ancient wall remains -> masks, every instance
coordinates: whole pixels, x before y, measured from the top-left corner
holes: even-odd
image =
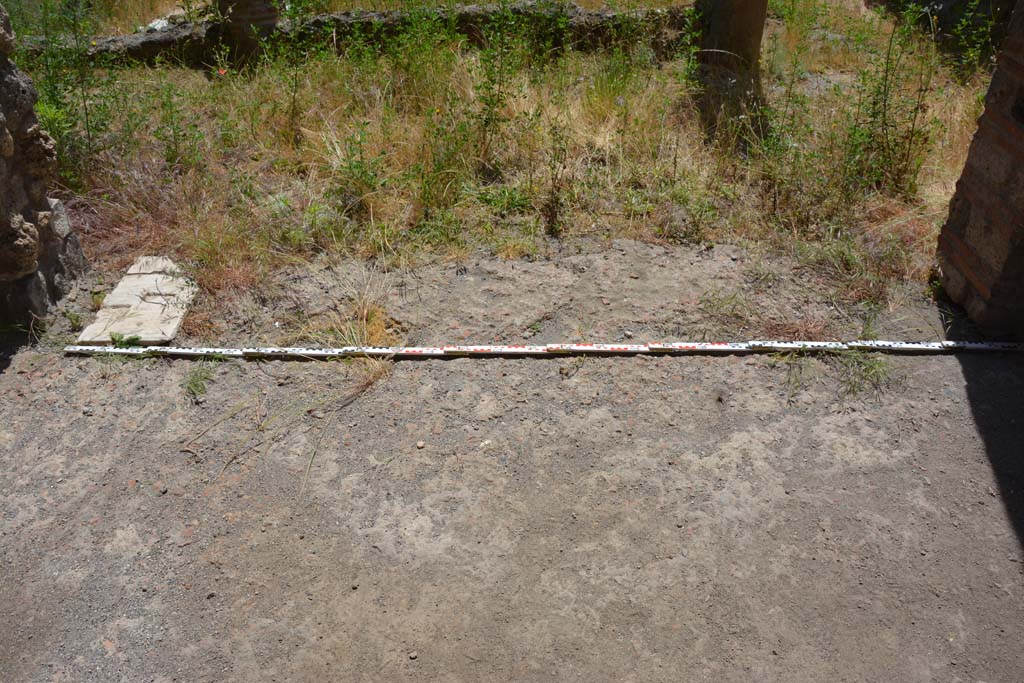
[[[985,103],[985,109],[969,151],[968,159],[951,204],[949,216],[941,232],[938,253],[944,285],[949,295],[966,309],[969,316],[990,336],[1024,338],[1024,2],[1014,12]]]
[[[33,315],[43,315],[55,301],[66,293],[74,277],[83,270],[85,265],[81,250],[61,204],[46,197],[56,175],[57,156],[54,141],[41,129],[34,110],[37,94],[30,80],[14,66],[10,59],[14,46],[14,37],[7,11],[0,5],[0,324],[12,324]]]

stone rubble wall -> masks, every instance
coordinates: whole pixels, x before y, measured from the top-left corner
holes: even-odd
[[[47,192],[56,178],[57,156],[54,141],[41,129],[34,110],[37,93],[28,77],[19,71],[10,60],[15,41],[8,14],[0,4],[0,324],[11,324],[31,315],[43,316],[53,303],[67,292],[74,277],[85,268],[84,258],[61,203],[47,198]]]
[[[686,36],[691,23],[688,13],[693,3],[687,0],[677,7],[619,12],[608,10],[585,10],[572,3],[543,3],[527,0],[506,5],[463,5],[413,11],[402,10],[341,12],[316,16],[294,26],[282,21],[277,23],[277,14],[263,7],[267,0],[251,0],[253,7],[243,10],[235,9],[240,0],[220,0],[228,9],[225,22],[211,21],[173,23],[167,22],[151,26],[145,31],[124,36],[96,37],[89,52],[100,59],[154,63],[158,58],[196,67],[214,65],[223,44],[243,53],[252,49],[256,34],[270,40],[297,38],[342,47],[351,36],[383,44],[400,34],[413,22],[429,17],[449,24],[473,44],[482,44],[487,27],[506,12],[510,12],[521,26],[539,28],[561,26],[555,48],[571,47],[582,52],[605,49],[635,31],[647,37],[659,58],[668,58]],[[31,52],[43,49],[40,41],[29,39],[21,48]],[[246,21],[257,21],[257,29],[245,25]]]

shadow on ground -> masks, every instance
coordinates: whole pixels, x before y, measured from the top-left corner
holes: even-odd
[[[984,443],[987,455],[1000,489],[1000,495],[1019,542],[1024,548],[1024,357],[1020,354],[961,354],[959,358],[969,403],[977,430]],[[963,340],[981,340],[980,335],[959,307],[946,300],[940,303],[950,339]]]
[[[27,336],[23,333],[0,332],[0,373],[4,373],[10,364],[12,359],[17,352],[27,341]]]
[[[1020,542],[1024,547],[1024,359],[1017,355],[975,355],[965,354],[959,358],[966,386],[966,390],[977,429],[984,442],[987,454],[998,483],[1007,514]]]

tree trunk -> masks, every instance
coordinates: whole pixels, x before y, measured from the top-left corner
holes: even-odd
[[[701,114],[708,132],[714,132],[725,117],[731,118],[746,113],[755,133],[760,133],[759,118],[756,114],[761,98],[760,71],[760,52],[767,11],[767,0],[696,0],[701,32],[699,59],[705,91],[701,104]]]
[[[701,26],[700,63],[726,69],[749,80],[756,80],[759,73],[759,57],[767,10],[767,0],[699,0],[698,4]]]
[[[258,52],[261,40],[273,31],[279,19],[278,0],[217,0],[217,10],[224,23],[223,38],[230,48],[233,61],[238,62],[248,61]]]

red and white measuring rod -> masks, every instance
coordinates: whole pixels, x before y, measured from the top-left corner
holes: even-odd
[[[65,347],[65,353],[72,355],[114,355],[140,357],[206,358],[317,360],[340,358],[372,357],[402,359],[472,357],[542,357],[596,355],[668,355],[749,354],[758,353],[867,351],[906,354],[939,354],[961,352],[1024,352],[1024,343],[947,341],[927,342],[883,341],[860,341],[838,342],[801,341],[695,342],[676,342],[633,344],[600,343],[588,344],[508,345],[459,345],[424,347],[352,347],[330,348],[280,347],[230,348],[206,347],[137,346],[130,347],[75,345]]]

